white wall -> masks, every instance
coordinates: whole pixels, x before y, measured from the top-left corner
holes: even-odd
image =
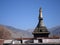
[[[43,43],[60,43],[60,39],[42,39]]]
[[[15,40],[11,43],[14,44],[21,44],[21,41]]]
[[[4,40],[4,44],[7,44],[12,42],[12,40]]]
[[[26,41],[29,41],[27,40],[22,40],[22,42],[24,45]]]
[[[34,43],[38,43],[38,40],[34,40]]]

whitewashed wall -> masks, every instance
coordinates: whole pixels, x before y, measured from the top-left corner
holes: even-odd
[[[8,44],[12,43],[12,40],[4,40],[4,44]]]
[[[27,40],[22,40],[22,42],[24,45],[26,41],[29,41]]]
[[[38,40],[34,40],[34,43],[38,43]]]
[[[21,41],[14,40],[12,43],[13,44],[21,44]]]
[[[60,39],[42,39],[43,43],[60,43]]]

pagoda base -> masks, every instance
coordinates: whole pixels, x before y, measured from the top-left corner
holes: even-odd
[[[43,37],[48,37],[49,34],[45,33],[40,33],[42,34],[34,34],[34,38]]]

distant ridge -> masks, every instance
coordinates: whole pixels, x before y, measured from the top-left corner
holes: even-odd
[[[52,35],[56,36],[60,36],[60,26],[56,26],[49,29],[49,30],[51,34],[49,35],[54,36]]]
[[[0,27],[2,27],[3,29],[7,31],[8,30],[11,33],[11,36],[12,38],[21,38],[22,37],[22,38],[32,38],[33,36],[32,36],[32,33],[29,32],[21,29],[18,29],[11,26],[7,26],[7,25],[0,25]],[[6,30],[6,29],[8,29]],[[0,30],[1,30],[1,29]],[[1,36],[0,36],[1,37]]]

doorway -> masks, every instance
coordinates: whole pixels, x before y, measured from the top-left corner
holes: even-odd
[[[42,39],[38,39],[39,43],[42,43]]]

